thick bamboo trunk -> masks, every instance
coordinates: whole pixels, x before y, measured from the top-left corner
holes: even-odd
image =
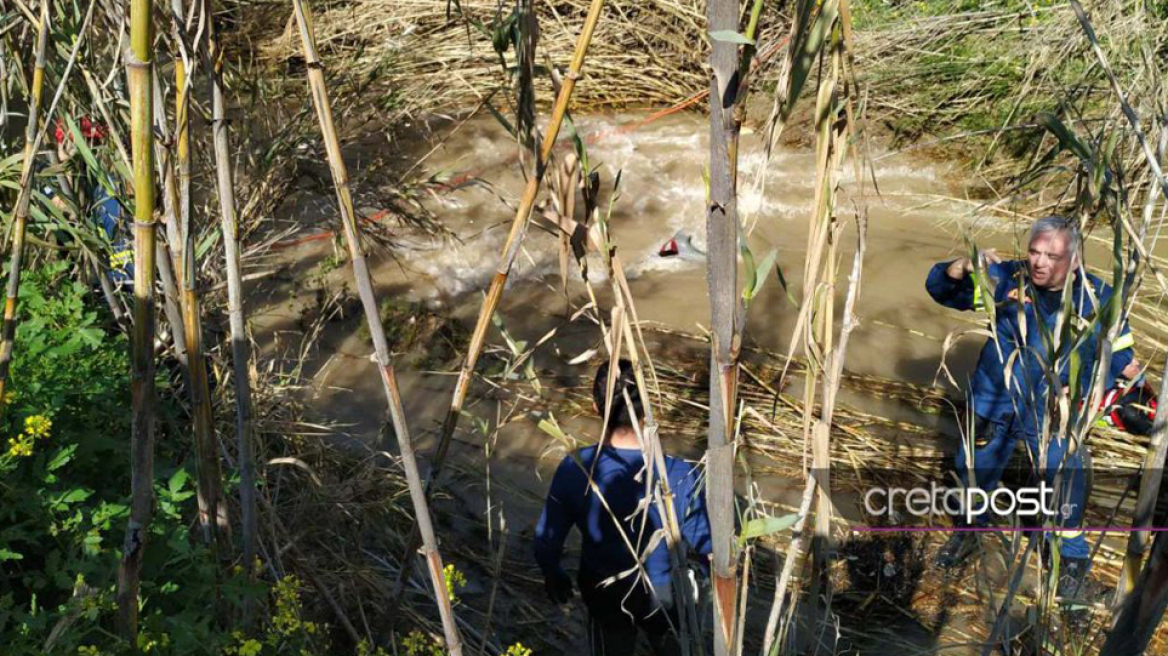
[[[121,634],[132,644],[136,642],[138,615],[138,596],[141,568],[152,514],[153,494],[154,404],[155,400],[153,347],[155,322],[154,293],[155,241],[152,114],[152,0],[131,0],[130,49],[125,55],[130,87],[131,146],[134,182],[134,249],[135,271],[131,379],[132,391],[131,492],[130,513],[119,571],[117,599]]]
[[[212,90],[212,120],[217,189],[220,206],[221,226],[225,252],[228,293],[228,310],[232,344],[233,373],[235,389],[236,430],[240,484],[241,522],[243,562],[250,573],[257,552],[258,534],[257,496],[253,446],[251,392],[249,372],[250,348],[244,320],[238,227],[233,183],[234,185],[222,76],[222,66],[210,0],[204,6],[208,28],[208,41]],[[193,241],[188,231],[188,252],[193,250]]]
[[[736,322],[738,291],[737,273],[738,227],[735,181],[736,164],[733,151],[737,131],[733,113],[738,91],[738,48],[731,41],[711,39],[709,196],[706,209],[708,256],[707,279],[711,309],[710,404],[708,435],[706,490],[713,542],[712,569],[715,655],[722,656],[734,653],[737,588],[733,492],[734,485],[733,460],[739,334]],[[739,7],[736,0],[710,0],[706,8],[710,32],[738,32]]]
[[[6,383],[13,353],[16,322],[16,307],[22,270],[26,230],[33,179],[33,170],[37,144],[39,140],[40,108],[43,93],[48,31],[50,26],[49,0],[42,0],[39,24],[35,48],[33,77],[29,97],[29,106],[21,173],[20,187],[14,211],[14,223],[9,273],[3,315],[3,325],[0,334],[0,412],[3,412]]]
[[[435,600],[440,612],[448,652],[453,656],[462,656],[462,645],[451,602],[420,472],[418,468],[376,299],[360,239],[346,171],[335,126],[320,59],[317,53],[309,16],[302,0],[292,0],[301,37],[313,102],[317,112],[336,190],[341,217],[352,263],[352,270],[373,342],[375,354],[386,397],[389,414],[397,441],[423,546],[421,550],[427,562]]]

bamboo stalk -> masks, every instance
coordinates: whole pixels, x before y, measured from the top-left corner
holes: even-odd
[[[222,62],[214,22],[211,1],[207,0],[202,7],[208,31],[208,47],[212,88],[212,119],[217,191],[219,197],[222,235],[224,243],[228,292],[228,312],[231,331],[233,370],[235,389],[236,430],[240,487],[242,546],[244,567],[250,572],[258,549],[258,503],[254,457],[251,388],[249,373],[250,349],[244,320],[238,226],[235,203],[234,186],[222,76]],[[187,228],[188,251],[193,251],[193,231]]]
[[[734,654],[738,595],[733,500],[734,424],[738,371],[737,362],[741,336],[736,322],[738,293],[737,262],[739,232],[735,183],[736,166],[734,110],[738,93],[738,47],[726,39],[711,39],[709,117],[709,186],[706,216],[708,256],[707,280],[711,310],[711,334],[709,390],[710,395],[706,473],[706,489],[713,548],[711,571],[713,593],[714,651],[719,656]],[[709,32],[737,32],[739,13],[737,0],[709,0],[707,7]]]
[[[485,344],[486,334],[504,290],[512,266],[519,252],[551,153],[555,143],[581,70],[605,0],[592,0],[582,29],[577,41],[569,69],[558,94],[533,172],[530,176],[502,252],[500,263],[493,277],[480,310],[454,390],[451,404],[443,423],[438,444],[431,462],[431,468],[426,481],[425,493],[427,498],[440,473],[450,444],[462,413],[462,409],[472,381],[476,364]],[[408,543],[406,554],[412,553],[417,549],[419,536],[416,528]]]
[[[163,309],[171,330],[171,339],[175,357],[179,362],[189,387],[190,383],[188,349],[180,289],[175,270],[174,240],[156,240],[156,260],[163,293]],[[155,166],[158,177],[162,184],[164,213],[169,235],[177,228],[177,195],[170,156],[165,144],[170,139],[165,115],[155,117],[154,126],[161,138],[155,145]],[[154,77],[152,84],[154,106],[165,107],[163,93],[158,80]],[[206,512],[202,481],[200,477],[198,499],[200,525],[206,527],[202,520]],[[126,161],[127,168],[132,167],[132,162]]]
[[[33,77],[29,95],[29,106],[21,173],[20,187],[14,211],[14,224],[10,265],[3,316],[3,327],[0,336],[0,414],[4,407],[5,391],[14,345],[16,317],[16,306],[22,269],[26,228],[33,180],[33,169],[37,145],[39,141],[38,130],[40,120],[39,111],[43,91],[46,60],[46,48],[50,23],[49,0],[42,0],[39,24],[35,49]]]
[[[172,20],[176,46],[179,50],[175,57],[175,86],[176,158],[174,172],[177,184],[177,239],[174,243],[176,261],[180,262],[179,279],[182,286],[182,306],[185,332],[189,354],[189,379],[191,403],[194,411],[194,423],[200,466],[200,486],[206,499],[206,516],[203,520],[204,540],[213,547],[225,547],[229,526],[221,499],[222,477],[218,455],[219,443],[215,431],[201,321],[201,302],[197,284],[197,267],[191,207],[191,155],[189,133],[189,81],[183,42],[183,29],[179,19],[183,14],[181,0],[172,0]],[[250,567],[251,559],[246,559],[244,567]],[[216,152],[217,169],[221,166]],[[210,30],[210,14],[207,19]]]
[[[183,167],[180,162],[172,162],[165,143],[158,143],[155,148],[156,166],[162,185],[169,249],[158,240],[157,258],[160,277],[163,281],[165,311],[171,325],[176,352],[181,349],[180,361],[186,378],[193,419],[198,467],[197,484],[198,517],[203,542],[216,556],[220,540],[219,519],[223,507],[219,501],[222,482],[203,344],[199,299],[195,286],[194,263],[184,261],[188,256],[193,258],[193,250],[181,246],[182,235],[189,233],[190,212],[183,217],[182,201],[174,169]],[[170,135],[165,114],[160,111],[155,118],[155,126],[163,142],[169,142]],[[153,83],[155,106],[163,107],[165,102],[160,84],[156,77]],[[177,106],[181,99],[176,98],[176,116],[184,111]],[[175,82],[180,87],[186,81],[180,79]],[[177,273],[171,262],[178,262]]]
[[[134,195],[135,278],[133,319],[131,384],[132,388],[131,485],[130,513],[118,576],[117,599],[121,634],[131,645],[136,644],[138,616],[138,594],[141,570],[152,511],[153,489],[154,407],[155,402],[153,345],[155,323],[154,319],[155,209],[153,169],[152,92],[152,0],[131,0],[131,16],[130,49],[124,54],[130,84],[131,150],[133,159]]]
[[[500,264],[493,277],[478,317],[456,385],[451,405],[443,425],[439,444],[433,460],[427,488],[437,476],[456,427],[473,377],[475,366],[485,343],[485,338],[514,261],[518,255],[544,174],[583,64],[604,0],[592,0],[586,20],[578,39],[570,67],[557,98],[549,124],[540,148],[539,159],[535,164],[533,175],[529,179],[502,252]]]
[[[179,277],[185,288],[189,287],[185,281],[189,278],[194,278],[194,259],[188,257],[188,252],[193,246],[193,235],[191,229],[191,157],[189,133],[189,111],[190,105],[189,92],[192,85],[188,75],[184,28],[180,18],[184,15],[182,0],[171,0],[172,28],[177,51],[174,56],[175,76],[175,147],[176,159],[174,172],[177,179],[178,193],[178,230],[172,242],[176,245],[176,261],[185,263]],[[207,21],[207,29],[211,30],[210,21],[212,14],[203,18]]]
[[[352,270],[372,339],[389,411],[407,479],[416,522],[423,544],[421,551],[427,562],[435,600],[440,612],[448,652],[453,656],[462,656],[462,645],[446,583],[441,559],[420,472],[417,465],[379,310],[361,243],[347,175],[324,78],[322,63],[316,50],[309,16],[303,0],[292,0],[307,66],[307,75],[327,152],[352,265]]]

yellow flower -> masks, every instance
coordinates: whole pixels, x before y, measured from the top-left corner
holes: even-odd
[[[452,563],[446,565],[443,570],[444,577],[449,598],[452,604],[459,604],[459,599],[455,592],[456,588],[464,588],[467,582],[465,575],[460,571]]]
[[[21,435],[8,440],[9,447],[7,456],[15,458],[32,456],[33,450],[32,439],[26,435]]]
[[[48,437],[52,426],[51,420],[43,415],[33,415],[25,418],[25,433],[31,437],[43,439]]]

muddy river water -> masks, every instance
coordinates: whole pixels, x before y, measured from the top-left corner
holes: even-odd
[[[857,312],[860,319],[847,354],[848,370],[926,385],[935,379],[944,335],[972,320],[937,307],[924,291],[924,278],[932,263],[963,254],[962,230],[975,234],[979,244],[1015,253],[1018,228],[998,215],[978,212],[979,202],[962,199],[965,192],[954,168],[907,154],[875,152],[872,161],[878,192],[867,172],[861,191],[850,165],[844,167],[839,202],[841,220],[851,221],[857,208],[866,207],[869,222],[868,245]],[[674,114],[645,124],[643,113],[578,117],[578,131],[587,138],[590,162],[599,168],[605,190],[620,171],[620,195],[612,206],[611,233],[628,272],[639,315],[644,321],[697,334],[709,323],[704,261],[699,257],[660,258],[657,251],[675,232],[690,236],[697,251],[705,247],[703,170],[707,165],[706,119],[698,114]],[[462,183],[429,196],[425,205],[455,238],[443,239],[404,234],[397,256],[372,262],[378,294],[421,301],[472,321],[498,260],[524,181],[516,160],[517,145],[493,118],[483,115],[436,134],[442,143],[418,149],[429,156],[418,166],[443,179]],[[814,156],[810,149],[778,148],[767,162],[757,135],[747,130],[742,142],[740,209],[757,260],[773,249],[794,297],[799,298],[814,184]],[[598,344],[599,329],[584,320],[563,326],[564,300],[559,291],[558,239],[545,230],[530,229],[499,311],[511,335],[532,342],[555,326],[561,329],[536,355],[538,365],[584,377],[596,362],[568,368],[567,361]],[[314,372],[319,405],[349,422],[357,435],[375,430],[380,418],[380,389],[375,376],[348,357],[331,357]],[[772,275],[751,307],[746,331],[752,344],[771,350],[786,350],[798,313]],[[419,434],[429,431],[448,403],[449,376],[403,374],[418,391],[405,395]],[[290,219],[301,226],[326,226],[335,219],[335,204],[327,189],[315,189],[295,199]],[[257,325],[276,334],[287,328],[294,306],[273,292],[258,311]],[[368,353],[367,338],[353,332],[327,335],[331,346],[349,356]],[[855,243],[855,226],[848,226],[841,239],[840,303]],[[290,258],[311,260],[333,252],[327,242],[316,242],[286,254]],[[955,350],[952,370],[958,377],[971,366],[977,344]],[[585,303],[585,291],[573,264],[571,291],[576,308]],[[359,180],[362,155],[352,155],[353,178]],[[765,166],[765,194],[753,183]],[[593,277],[604,269],[594,261]]]
[[[931,264],[964,254],[963,232],[1007,255],[1023,252],[1028,219],[983,210],[956,167],[906,153],[875,151],[861,186],[850,165],[843,167],[839,218],[851,222],[857,210],[867,211],[869,232],[857,313],[861,323],[852,335],[845,364],[849,371],[926,385],[935,379],[945,336],[955,329],[978,327],[975,318],[940,308],[928,297],[923,284]],[[698,257],[661,258],[658,249],[674,234],[688,235],[699,252],[705,245],[703,172],[708,159],[706,118],[697,114],[675,114],[644,124],[645,113],[578,116],[577,125],[606,189],[620,171],[620,197],[612,204],[611,231],[627,270],[640,319],[654,325],[698,334],[709,322],[704,260]],[[419,302],[472,324],[499,256],[524,183],[516,158],[517,145],[492,117],[483,115],[436,131],[432,142],[417,144],[415,159],[426,156],[416,168],[457,183],[426,197],[425,206],[454,237],[434,238],[402,230],[396,255],[371,261],[378,295]],[[547,231],[531,228],[499,311],[510,336],[533,343],[554,328],[556,332],[533,356],[546,385],[587,386],[598,361],[570,364],[580,354],[599,345],[599,328],[583,319],[568,323],[559,281],[558,239]],[[816,174],[812,150],[779,147],[767,162],[757,134],[747,130],[742,139],[740,206],[752,250],[759,259],[773,248],[794,296],[798,299]],[[305,370],[312,386],[304,402],[337,432],[376,448],[389,447],[380,431],[385,407],[380,382],[368,359],[371,348],[354,305],[346,318],[320,334]],[[502,492],[509,525],[519,533],[531,527],[558,456],[548,450],[553,441],[529,418],[509,422],[499,430],[492,459],[493,493]],[[299,316],[319,295],[293,283],[267,285],[253,314],[261,349],[295,349],[304,330]],[[422,456],[428,456],[452,393],[452,371],[399,370],[414,439]],[[764,349],[785,352],[798,314],[773,276],[749,310],[748,342]],[[454,494],[478,513],[485,509],[483,436],[467,430],[453,448]],[[335,226],[335,200],[327,187],[318,186],[296,192],[287,204],[285,220],[310,230]],[[840,402],[951,433],[944,418],[916,413],[911,404],[894,404],[843,394]],[[284,262],[298,262],[302,277],[334,251],[327,240],[285,251]],[[981,340],[961,344],[950,354],[950,368],[960,381],[972,368]],[[847,227],[840,242],[840,303],[855,243],[855,225]],[[666,435],[667,448],[691,456],[700,456],[700,435]],[[575,436],[594,441],[598,421],[589,417],[560,419]],[[352,179],[359,181],[370,151],[357,149],[348,155]],[[490,400],[472,405],[471,411],[493,423],[499,407]],[[1088,247],[1088,265],[1108,268],[1110,256],[1103,248]],[[572,303],[579,308],[587,297],[573,264]],[[774,494],[788,495],[791,481],[772,481]],[[342,268],[329,274],[338,285],[350,276]],[[764,166],[765,194],[753,184]],[[487,341],[502,347],[502,337],[493,329]]]

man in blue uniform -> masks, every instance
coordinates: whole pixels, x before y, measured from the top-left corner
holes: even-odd
[[[1084,329],[1110,298],[1111,288],[1079,267],[1081,239],[1077,224],[1061,217],[1047,217],[1032,224],[1026,260],[1002,261],[993,250],[984,252],[986,284],[976,284],[973,264],[968,257],[934,265],[925,284],[932,298],[942,305],[959,310],[993,309],[995,336],[984,345],[968,391],[974,415],[974,437],[985,444],[972,450],[974,485],[988,492],[996,487],[1019,439],[1024,440],[1037,464],[1050,380],[1045,376],[1043,362],[1055,363],[1061,389],[1076,383],[1084,390],[1090,389],[1099,340],[1107,328],[1101,320],[1077,349],[1081,372],[1079,381],[1070,381],[1071,357],[1065,344],[1052,356],[1047,339],[1057,328],[1065,287],[1070,284],[1071,320],[1076,329]],[[1058,518],[1062,530],[1047,536],[1058,541],[1062,557],[1060,591],[1081,581],[1087,570],[1089,549],[1080,528],[1086,491],[1082,444],[1073,449],[1067,437],[1054,434],[1047,445],[1047,462],[1037,465],[1048,484],[1053,484],[1057,470],[1063,465],[1062,493],[1056,506],[1068,510]],[[942,567],[953,567],[964,561],[976,547],[974,532],[955,532],[938,553],[935,562]],[[1133,359],[1126,325],[1105,372],[1104,390],[1110,388],[1117,377]],[[969,485],[970,468],[965,447],[957,449],[957,474]],[[993,298],[982,298],[991,288]]]
[[[655,654],[680,654],[680,646],[673,628],[677,618],[671,581],[672,565],[665,541],[659,538],[666,525],[655,504],[647,502],[650,463],[646,464],[633,423],[644,415],[631,363],[620,360],[609,420],[599,445],[586,447],[564,458],[556,470],[535,535],[535,558],[542,571],[550,600],[557,604],[567,603],[572,597],[572,580],[560,563],[564,542],[573,525],[581,531],[582,547],[577,581],[588,612],[590,646],[594,655],[633,655],[639,631],[645,633]],[[665,468],[683,538],[692,553],[707,556],[711,551],[711,536],[699,471],[693,463],[665,456]],[[593,386],[594,406],[603,418],[609,365],[605,362],[596,374]]]

